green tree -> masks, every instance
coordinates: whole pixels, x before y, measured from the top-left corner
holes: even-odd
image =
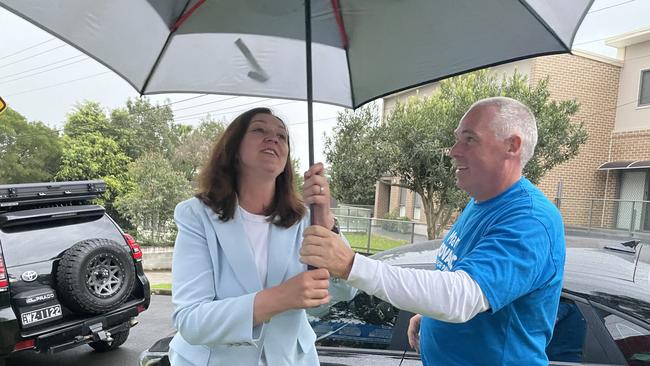
[[[326,159],[330,167],[332,195],[338,200],[345,203],[370,205],[374,204],[375,186],[378,174],[384,166],[377,158],[381,155],[381,146],[377,143],[380,121],[376,107],[369,106],[353,111],[347,110],[338,114],[335,128],[331,138],[325,137],[325,149]]]
[[[458,123],[471,104],[486,97],[505,96],[514,98],[529,106],[537,118],[539,140],[534,156],[522,172],[535,184],[551,168],[575,156],[579,147],[586,142],[587,134],[582,125],[571,123],[570,118],[579,110],[576,100],[558,101],[551,100],[546,79],[531,87],[525,76],[515,73],[512,77],[500,79],[483,70],[440,82],[440,90],[428,98],[412,99],[403,104],[399,104],[388,118],[382,141],[387,147],[389,159],[388,171],[401,179],[399,185],[421,194],[427,221],[429,238],[438,238],[454,212],[465,205],[468,196],[456,188],[454,170],[447,152],[454,142],[454,131]]]
[[[130,219],[137,229],[139,235],[139,239],[149,243],[157,244],[169,242],[173,234],[173,215],[175,206],[181,201],[191,196],[191,186],[182,173],[175,171],[169,161],[163,157],[154,153],[147,153],[129,165],[128,172],[130,179],[134,184],[133,189],[118,198],[116,204],[118,211]]]
[[[102,179],[107,183],[107,191],[98,203],[104,206],[109,214],[125,229],[132,229],[131,223],[115,209],[114,204],[117,198],[131,189],[131,184],[126,173],[128,165],[132,160],[124,151],[123,143],[132,134],[132,130],[113,123],[112,119],[108,117],[103,107],[98,102],[86,101],[77,105],[72,112],[68,114],[66,123],[64,127],[62,163],[56,176],[56,180],[79,180]]]
[[[134,160],[146,153],[153,152],[161,154],[167,158],[171,158],[178,143],[178,136],[173,129],[173,113],[169,105],[154,105],[146,98],[138,98],[133,100],[128,100],[125,108],[119,108],[112,111],[110,118],[110,132],[108,136],[114,139],[127,156]]]
[[[538,143],[535,154],[524,170],[524,174],[535,184],[551,168],[575,156],[580,146],[586,142],[587,133],[581,124],[571,123],[570,118],[578,111],[578,104],[575,100],[563,101],[551,101],[546,79],[533,86],[529,85],[526,77],[516,73],[512,77],[500,79],[484,70],[441,81],[439,89],[430,96],[423,98],[412,98],[404,103],[398,103],[383,125],[377,127],[372,124],[365,125],[368,131],[358,136],[364,141],[348,140],[364,146],[370,146],[374,143],[375,147],[356,151],[359,156],[352,157],[351,165],[360,160],[369,162],[370,172],[361,171],[360,181],[374,170],[375,179],[386,173],[399,178],[399,182],[394,184],[416,192],[421,196],[426,216],[428,237],[432,239],[440,236],[455,211],[464,206],[468,199],[467,195],[455,186],[454,170],[448,151],[454,142],[454,131],[463,115],[475,101],[491,96],[508,96],[519,100],[530,107],[537,118],[538,128]],[[342,159],[341,166],[346,166],[346,160]]]
[[[300,160],[295,158],[292,158],[291,162],[294,176],[294,189],[301,194],[302,194],[303,190],[304,176],[304,172],[300,172]]]
[[[202,120],[199,126],[193,129],[189,126],[183,125],[174,125],[174,130],[179,142],[174,152],[172,160],[174,169],[182,173],[188,181],[194,181],[200,168],[208,157],[214,143],[225,130],[225,123],[216,121],[208,117]]]
[[[447,155],[448,148],[452,146],[454,141],[453,132],[459,119],[449,118],[451,102],[438,93],[427,98],[419,99],[413,98],[406,103],[397,105],[383,127],[380,140],[385,150],[384,157],[385,170],[392,176],[399,177],[399,181],[394,185],[412,190],[421,196],[427,223],[427,232],[430,239],[436,238],[448,222],[453,212],[464,204],[468,200],[463,192],[456,188],[451,160]]]
[[[72,112],[68,114],[66,123],[64,127],[64,134],[69,137],[76,138],[88,134],[96,133],[105,136],[113,137],[115,132],[111,129],[110,122],[103,108],[99,103],[91,101],[85,101],[76,105]]]
[[[96,133],[87,133],[77,137],[63,136],[63,150],[60,169],[56,176],[57,181],[85,180],[102,179],[107,183],[107,191],[99,203],[105,206],[108,213],[124,228],[130,228],[129,222],[119,215],[113,206],[116,198],[130,190],[131,185],[126,173],[128,164],[132,160],[122,152],[115,141]]]
[[[0,180],[3,184],[50,181],[58,170],[61,156],[61,145],[57,131],[48,127],[41,122],[29,122],[21,114],[9,108],[0,116],[0,166]]]

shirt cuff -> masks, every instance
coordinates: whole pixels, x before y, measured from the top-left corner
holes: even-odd
[[[377,261],[356,253],[354,259],[352,267],[348,277],[347,282],[352,286],[367,292],[376,287],[376,284],[379,279],[376,274],[380,263]]]

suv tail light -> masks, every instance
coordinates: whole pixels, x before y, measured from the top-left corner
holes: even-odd
[[[142,258],[142,252],[139,246],[133,237],[129,234],[125,234],[123,235],[127,243],[131,249],[132,251],[132,256],[135,261],[140,261]]]
[[[9,286],[9,282],[6,268],[3,255],[1,251],[0,252],[0,292],[5,292],[7,291]]]
[[[19,341],[14,347],[14,348],[13,352],[22,350],[35,348],[35,339],[27,339],[25,340]]]

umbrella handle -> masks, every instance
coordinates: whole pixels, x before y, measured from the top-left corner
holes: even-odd
[[[309,206],[310,214],[310,223],[311,225],[315,225],[314,218],[315,217],[313,214],[315,207],[313,204]],[[316,267],[311,265],[307,265],[307,269],[310,270],[319,269]]]

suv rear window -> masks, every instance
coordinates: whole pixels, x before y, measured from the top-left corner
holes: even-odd
[[[125,242],[112,220],[105,215],[97,217],[91,217],[75,218],[59,220],[22,226],[7,227],[0,230],[0,241],[4,255],[6,265],[10,267],[23,264],[36,262],[46,257],[53,258],[77,242],[88,239],[89,237],[109,239],[118,242]]]

